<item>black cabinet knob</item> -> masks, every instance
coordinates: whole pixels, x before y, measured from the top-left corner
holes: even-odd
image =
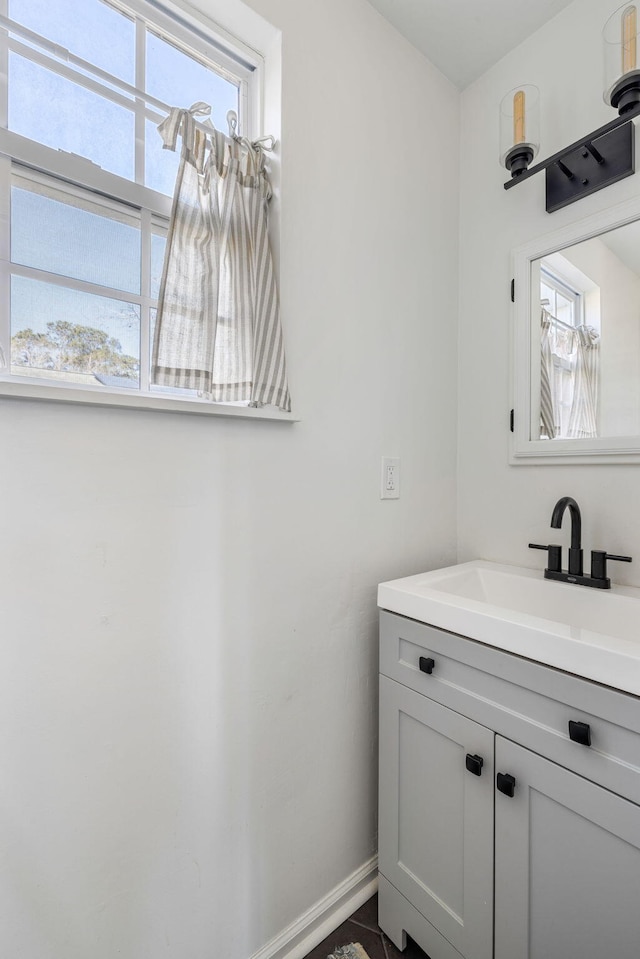
[[[515,777],[509,774],[498,773],[496,781],[497,789],[502,793],[510,798],[514,796],[516,782]]]
[[[426,673],[431,674],[435,666],[435,662],[433,658],[421,657],[419,659],[419,666],[420,670]]]
[[[473,774],[477,776],[481,775],[483,764],[483,758],[477,755],[466,754],[466,769]]]
[[[590,725],[586,723],[577,721],[569,721],[568,725],[569,729],[569,738],[573,741],[586,746],[591,746],[591,734]]]

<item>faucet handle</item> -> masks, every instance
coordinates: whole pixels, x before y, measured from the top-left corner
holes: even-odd
[[[556,544],[544,545],[529,543],[529,548],[548,551],[548,569],[553,572],[561,572],[562,558],[561,553],[562,547]]]
[[[632,558],[628,556],[622,556],[605,553],[607,551],[591,550],[591,577],[594,579],[608,581],[606,564],[607,560],[627,562],[632,562]]]

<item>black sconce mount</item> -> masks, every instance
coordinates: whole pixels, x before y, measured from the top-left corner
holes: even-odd
[[[525,157],[510,157],[512,178],[503,185],[506,190],[541,171],[546,170],[546,212],[551,213],[628,176],[635,172],[635,130],[632,119],[640,114],[640,96],[637,85],[633,88],[621,89],[618,106],[623,112],[618,117],[545,160],[528,169],[522,167]],[[512,154],[522,148],[523,144],[512,148]]]
[[[527,170],[534,157],[534,151],[532,146],[524,142],[513,147],[509,152],[505,158],[505,166],[510,172],[512,177],[519,177]]]

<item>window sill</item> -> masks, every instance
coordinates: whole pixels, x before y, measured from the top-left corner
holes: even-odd
[[[290,413],[284,412],[272,407],[259,408],[219,404],[204,400],[192,399],[177,399],[163,395],[153,396],[134,395],[130,392],[113,390],[107,393],[98,389],[50,386],[29,382],[25,383],[0,379],[0,397],[77,404],[83,405],[160,412],[185,413],[198,415],[231,417],[247,419],[257,419],[295,423],[299,421]]]

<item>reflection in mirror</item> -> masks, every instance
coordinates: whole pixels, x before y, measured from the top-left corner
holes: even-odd
[[[531,261],[531,440],[591,439],[640,434],[640,222],[636,221]]]

